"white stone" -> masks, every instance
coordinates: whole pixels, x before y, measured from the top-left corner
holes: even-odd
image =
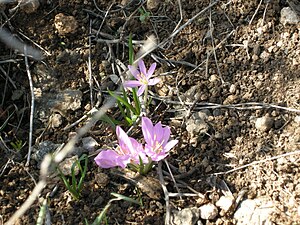
[[[205,205],[204,205],[199,208],[200,212],[200,217],[203,219],[207,220],[211,220],[215,219],[218,214],[218,210],[216,206],[210,203],[209,203]]]
[[[228,211],[233,204],[234,202],[234,198],[230,196],[221,196],[219,200],[216,202],[216,206],[217,206],[223,210],[225,211],[223,212],[228,212]]]
[[[67,158],[59,164],[59,168],[64,175],[67,176],[71,176],[72,174],[72,173],[71,169],[73,164],[78,160],[78,156],[76,155],[70,158]],[[78,166],[73,167],[75,168],[74,171],[75,175],[78,175],[79,174],[79,170]]]
[[[195,207],[191,207],[193,208],[186,208],[180,211],[176,210],[173,211],[171,215],[171,224],[176,225],[192,225],[196,224],[199,219],[199,209]]]
[[[270,57],[270,53],[266,52],[268,51],[264,51],[260,54],[260,58],[265,60],[265,61],[269,59]]]
[[[229,92],[231,93],[235,93],[237,88],[236,89],[236,85],[232,84],[230,87]]]
[[[266,199],[262,198],[258,198],[256,199],[247,199],[242,202],[236,211],[234,215],[234,219],[236,219],[237,223],[235,224],[240,225],[249,225],[266,224],[270,225],[273,224],[270,220],[270,218],[275,209],[274,204],[274,203]]]
[[[206,124],[205,120],[207,117],[207,115],[206,114],[202,112],[197,112],[199,113],[193,113],[191,117],[186,123],[186,129],[191,137],[198,137],[199,135],[207,133],[209,128],[207,122]]]
[[[264,117],[257,118],[255,124],[256,129],[262,131],[266,131],[270,130],[273,125],[274,121],[272,118],[267,116],[262,116]]]
[[[280,21],[283,25],[290,24],[297,24],[299,22],[299,18],[295,12],[289,7],[285,7],[283,8],[282,8],[281,12]]]
[[[83,138],[82,139],[82,147],[87,150],[90,151],[95,150],[95,149],[98,145],[97,141],[94,138],[90,137],[85,137]]]
[[[209,79],[210,82],[214,82],[218,81],[218,77],[215,75],[211,75]]]
[[[300,124],[300,116],[296,116],[294,120],[296,123]]]

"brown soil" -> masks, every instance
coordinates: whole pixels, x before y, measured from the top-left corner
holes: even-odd
[[[233,0],[220,2],[194,20],[164,45],[144,58],[148,66],[155,61],[159,64],[156,73],[164,82],[151,90],[154,94],[150,118],[170,125],[175,138],[181,142],[170,154],[168,161],[174,168],[173,175],[188,174],[176,180],[182,193],[191,192],[188,186],[202,194],[205,198],[197,197],[170,198],[171,209],[181,209],[215,202],[224,194],[218,184],[226,184],[234,197],[244,193],[243,198],[253,198],[264,197],[273,202],[275,209],[270,220],[276,224],[300,224],[300,179],[298,154],[300,138],[300,83],[299,74],[300,40],[299,25],[283,25],[279,22],[281,9],[288,4],[284,1],[254,1]],[[159,1],[159,6],[151,10],[151,16],[144,22],[140,22],[138,9],[141,1],[106,1],[60,0],[42,2],[37,10],[29,14],[21,10],[9,14],[14,5],[7,5],[1,15],[1,24],[22,40],[42,51],[45,57],[42,61],[28,60],[34,83],[38,86],[43,74],[49,72],[51,78],[42,88],[45,93],[69,89],[82,91],[83,97],[80,110],[63,113],[63,124],[57,128],[46,128],[48,121],[35,121],[33,137],[40,142],[47,140],[57,143],[66,143],[70,134],[84,124],[80,124],[64,132],[64,127],[80,119],[90,108],[90,91],[88,74],[89,38],[91,34],[91,65],[93,77],[100,84],[94,86],[94,97],[103,90],[102,97],[105,102],[107,87],[117,88],[108,76],[117,72],[111,69],[117,59],[128,66],[128,37],[131,32],[134,40],[144,40],[153,33],[160,43],[170,36],[180,19],[178,1]],[[1,92],[0,127],[9,118],[8,123],[1,132],[0,154],[0,224],[8,220],[30,194],[39,178],[39,168],[32,158],[30,167],[25,167],[27,144],[18,152],[9,144],[18,140],[28,143],[30,104],[30,90],[23,56],[0,42],[0,88]],[[40,201],[36,201],[17,224],[35,224],[42,200],[57,185],[58,189],[49,200],[49,210],[52,224],[84,224],[85,218],[91,223],[113,197],[110,193],[114,192],[135,198],[142,197],[143,207],[124,201],[113,202],[107,214],[107,224],[163,224],[166,209],[164,199],[154,199],[139,191],[132,183],[116,175],[110,170],[97,168],[91,155],[81,199],[74,201],[59,178],[49,179],[49,183],[40,196]],[[201,111],[207,113],[208,130],[195,139],[187,131],[185,121],[189,109],[191,113]],[[86,136],[91,136],[100,143],[100,148],[116,140],[110,128],[99,121]],[[210,0],[182,0],[183,24],[210,4]],[[78,24],[73,33],[59,34],[55,26],[55,16],[60,13],[76,18]],[[202,220],[203,224],[236,224],[232,211],[224,215],[220,212],[214,220]],[[268,117],[273,122],[265,129],[258,129],[254,122],[261,117]],[[108,174],[109,181],[102,185],[97,178],[99,173]],[[177,192],[172,181],[166,176],[168,192]],[[106,44],[99,39],[115,40],[120,39],[117,43]],[[17,98],[11,98],[17,89],[23,94]],[[158,177],[155,170],[147,176]],[[183,106],[180,101],[191,103]],[[111,110],[111,115],[115,114],[116,108]],[[213,37],[209,34],[213,26]],[[196,91],[190,94],[193,86]],[[164,164],[163,170],[168,171]]]

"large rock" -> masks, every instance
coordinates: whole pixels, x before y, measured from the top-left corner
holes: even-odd
[[[237,223],[237,225],[247,225],[266,224],[273,224],[270,219],[271,216],[275,209],[274,203],[266,199],[262,198],[258,198],[256,199],[247,199],[242,202],[234,214],[234,219],[236,219]]]

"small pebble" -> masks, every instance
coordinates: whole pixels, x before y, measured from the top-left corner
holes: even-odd
[[[207,133],[209,128],[207,123],[206,123],[204,119],[206,119],[207,115],[206,114],[202,112],[197,112],[199,113],[193,113],[191,117],[186,123],[186,130],[188,131],[189,135],[191,138],[195,137],[199,137],[199,135]]]
[[[67,16],[62,13],[60,13],[55,16],[54,23],[55,27],[60,35],[65,35],[71,33],[75,33],[77,29],[78,25],[77,21],[76,20],[73,16]]]
[[[282,8],[280,17],[280,21],[283,25],[290,24],[297,24],[299,22],[299,18],[295,12],[289,7],[285,7],[283,8]]]
[[[193,207],[191,208],[185,208],[180,211],[176,210],[173,211],[171,215],[171,220],[173,225],[194,225],[199,219],[199,209],[195,208],[197,207]]]
[[[211,75],[209,79],[210,82],[214,82],[218,81],[218,77],[215,75]]]
[[[294,120],[297,124],[300,124],[300,116],[296,116]]]
[[[236,85],[232,84],[229,89],[229,92],[233,94],[234,92],[235,94],[237,87],[236,89]]]
[[[78,160],[78,156],[76,155],[70,158],[67,158],[59,164],[59,168],[64,175],[67,176],[71,176],[72,174],[72,173],[71,169],[73,164]],[[78,166],[75,166],[74,172],[76,176],[77,175],[79,174],[79,170]]]
[[[103,173],[97,173],[95,176],[95,180],[97,184],[101,187],[105,187],[109,182],[109,178],[107,174]]]
[[[150,10],[157,10],[161,1],[159,0],[147,0],[147,9]]]
[[[199,208],[200,212],[200,214],[201,218],[207,220],[211,220],[215,219],[218,214],[218,210],[216,206],[210,203],[209,203],[205,205],[204,205]]]
[[[233,197],[229,196],[221,196],[219,200],[216,202],[216,206],[217,206],[226,212],[230,209],[233,204],[234,200]]]
[[[97,141],[94,138],[90,137],[86,137],[82,138],[82,147],[87,150],[90,151],[96,150],[95,149],[98,145]]]
[[[50,125],[51,123],[52,128],[57,128],[61,126],[62,122],[62,116],[59,114],[56,113],[52,115],[50,121]]]
[[[267,131],[271,129],[274,123],[274,121],[271,117],[267,116],[262,117],[258,118],[257,117],[255,124],[256,129],[262,131],[266,132]]]
[[[94,201],[93,205],[100,206],[101,206],[104,201],[104,198],[101,196],[100,196]]]

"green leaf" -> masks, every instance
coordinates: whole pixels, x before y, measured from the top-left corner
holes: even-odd
[[[112,91],[108,90],[109,94],[116,99],[121,102],[124,106],[130,110],[135,114],[137,114],[136,109],[128,103],[129,102],[125,100],[127,99],[124,99],[120,96],[113,93]]]
[[[84,164],[84,168],[81,174],[81,175],[78,185],[78,191],[80,192],[82,188],[83,181],[86,175],[87,169],[88,160],[88,156],[85,154],[84,154],[80,157],[79,161],[85,160]]]
[[[125,119],[128,124],[128,126],[132,126],[133,124],[133,120],[130,118],[126,116]]]
[[[89,225],[89,223],[87,219],[85,217],[84,221],[85,225]]]
[[[73,190],[77,190],[77,184],[75,172],[75,166],[78,165],[78,160],[77,160],[72,164],[71,171],[71,176],[72,186]]]
[[[143,8],[139,8],[140,16],[139,18],[142,23],[143,23],[149,18],[150,14],[150,12],[148,12]]]
[[[139,201],[136,200],[126,196],[116,193],[112,193],[110,194],[116,197],[120,200],[128,201],[129,202],[140,205]]]
[[[58,166],[57,169],[59,171],[60,177],[63,181],[64,184],[69,191],[72,195],[74,198],[74,199],[78,200],[79,198],[79,196],[77,192],[73,188],[70,184],[68,180],[59,168]]]
[[[125,118],[127,117],[127,115],[124,108],[123,109],[123,104],[122,106],[121,102],[117,101],[118,106],[121,113],[124,119]]]
[[[71,180],[70,182],[62,172],[58,166],[57,169],[59,172],[60,176],[63,181],[64,184],[69,191],[76,200],[79,200],[81,193],[80,195],[83,186],[83,182],[86,175],[87,170],[88,158],[86,154],[83,154],[80,158],[73,163],[71,169]],[[79,182],[77,181],[75,173],[75,169],[76,167],[79,169],[80,173],[80,177]],[[85,160],[84,167],[81,166],[81,161],[82,161]]]
[[[153,162],[151,158],[149,156],[148,158],[148,162],[145,166],[144,173],[146,174],[151,170],[153,166]]]
[[[143,175],[144,173],[144,164],[142,159],[139,155],[139,174]]]
[[[105,122],[109,124],[114,130],[116,129],[116,125],[120,124],[121,122],[108,116],[109,115],[104,114],[100,119]]]
[[[137,95],[137,91],[136,88],[132,88],[133,99],[135,104],[135,108],[137,112],[136,115],[140,115],[141,111],[141,104],[139,99]]]
[[[119,199],[111,199],[104,208],[100,214],[94,221],[92,224],[93,225],[100,225],[100,224],[104,219],[105,221],[106,215],[106,214],[111,205],[112,202],[117,200]]]

